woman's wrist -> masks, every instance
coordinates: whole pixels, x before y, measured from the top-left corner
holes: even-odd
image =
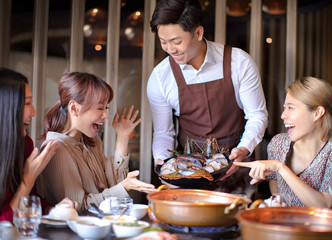
[[[129,142],[129,136],[127,136],[117,135],[116,137],[118,142],[122,144],[128,144]]]
[[[128,156],[128,151],[129,137],[118,137],[117,135],[116,146],[116,151],[120,156],[124,157]]]
[[[127,179],[124,179],[121,183],[123,187],[124,187],[127,192],[130,190],[128,184],[127,183]]]
[[[283,175],[284,177],[286,173],[289,168],[283,163],[281,162],[279,162],[278,171],[277,171],[279,175],[283,177]]]
[[[21,197],[29,196],[32,189],[33,185],[31,187],[29,183],[25,183],[25,179],[24,181],[22,180],[15,193],[11,201],[10,200],[10,205],[12,209],[17,208],[18,206],[20,196]]]
[[[21,186],[22,185],[29,190],[29,193],[33,187],[35,183],[36,179],[25,175],[24,174],[21,182]]]

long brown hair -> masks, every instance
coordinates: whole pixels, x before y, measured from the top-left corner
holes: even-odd
[[[104,81],[100,78],[92,74],[80,72],[71,72],[63,75],[60,79],[58,84],[58,88],[59,100],[47,114],[45,118],[45,133],[44,138],[48,131],[62,132],[66,129],[67,125],[67,110],[68,104],[72,99],[84,107],[81,108],[83,112],[87,110],[92,106],[97,103],[106,101],[109,103],[113,98],[113,91],[111,87]],[[83,140],[87,145],[94,146],[94,141],[90,138],[83,134]]]
[[[4,68],[0,68],[0,120],[1,124],[0,133],[0,210],[4,205],[8,187],[14,194],[23,179],[23,173],[25,146],[25,140],[23,126],[23,120],[25,101],[25,89],[28,82],[27,78],[21,74],[12,70]]]

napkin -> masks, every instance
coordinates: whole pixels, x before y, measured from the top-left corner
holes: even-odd
[[[284,203],[280,195],[277,195],[273,196],[269,197],[271,198],[265,199],[263,203],[259,205],[259,208],[268,207],[286,207],[287,205],[288,204]]]

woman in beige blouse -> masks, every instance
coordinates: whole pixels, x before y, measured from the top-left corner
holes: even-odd
[[[132,105],[126,114],[126,109],[122,110],[121,116],[115,115],[112,125],[115,130],[117,138],[114,157],[108,158],[104,155],[101,140],[97,134],[100,127],[108,117],[107,112],[107,104],[113,99],[113,92],[111,87],[101,79],[91,74],[86,73],[72,72],[63,75],[58,84],[58,91],[60,99],[48,113],[45,120],[46,139],[42,146],[53,140],[57,140],[59,146],[54,156],[41,175],[39,181],[39,191],[52,205],[65,197],[75,200],[81,204],[81,210],[88,209],[91,202],[99,205],[101,201],[108,197],[114,196],[119,197],[127,197],[129,189],[149,193],[155,191],[155,186],[138,180],[139,171],[128,172],[128,164],[129,160],[128,149],[129,135],[139,123],[141,119],[136,120],[139,110],[133,111]]]

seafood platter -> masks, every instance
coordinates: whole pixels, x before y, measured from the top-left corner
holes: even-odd
[[[228,152],[223,149],[220,150],[216,140],[209,138],[202,147],[198,146],[194,140],[187,139],[183,154],[172,150],[168,150],[176,154],[172,157],[164,160],[164,164],[155,166],[155,171],[161,179],[170,184],[184,188],[207,188],[221,178],[232,165],[232,161],[228,157]]]

